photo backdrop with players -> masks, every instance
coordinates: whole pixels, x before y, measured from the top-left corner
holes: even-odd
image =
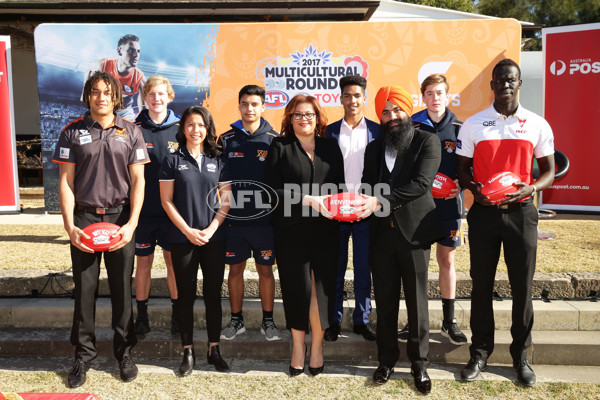
[[[135,66],[147,77],[156,74],[164,75],[172,82],[176,94],[174,103],[170,106],[177,114],[193,104],[201,104],[208,108],[214,117],[218,134],[226,131],[230,123],[239,119],[238,90],[246,84],[259,84],[267,89],[265,117],[278,131],[285,105],[297,93],[314,95],[325,109],[330,123],[344,116],[340,103],[339,79],[346,75],[360,75],[368,79],[366,117],[378,121],[371,98],[382,85],[401,85],[413,95],[415,112],[424,108],[419,90],[421,81],[431,73],[445,73],[450,85],[449,106],[461,120],[489,106],[494,99],[488,83],[492,68],[499,60],[507,57],[519,62],[521,27],[515,19],[491,20],[362,22],[312,23],[197,24],[42,24],[36,28],[35,38],[42,132],[46,211],[59,211],[57,189],[58,167],[50,161],[62,127],[86,111],[80,101],[84,79],[91,65],[101,59],[115,59],[121,56],[117,50],[117,43],[126,33],[138,36],[140,53]]]

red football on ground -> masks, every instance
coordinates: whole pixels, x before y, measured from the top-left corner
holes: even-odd
[[[89,239],[81,238],[82,243],[91,249],[97,252],[107,251],[113,245],[120,241],[121,235],[115,237],[111,237],[121,228],[117,225],[112,223],[102,222],[99,223],[91,224],[81,230],[91,238]]]
[[[435,177],[432,186],[432,193],[433,197],[438,199],[443,198],[441,199],[448,197],[454,189],[458,188],[457,187],[454,181],[449,177],[442,173],[438,172]]]
[[[481,189],[481,194],[489,197],[487,199],[497,204],[508,199],[507,194],[516,192],[520,188],[514,183],[522,181],[521,180],[520,176],[512,172],[506,171],[494,175],[484,182],[483,186]]]
[[[351,222],[357,220],[357,210],[354,205],[354,201],[362,199],[362,196],[351,192],[344,192],[342,193],[334,194],[325,199],[324,203],[328,210],[333,214],[333,218],[339,221]]]

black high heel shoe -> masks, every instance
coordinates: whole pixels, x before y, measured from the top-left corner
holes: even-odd
[[[218,345],[212,346],[212,349],[209,343],[209,347],[207,353],[207,361],[209,365],[214,365],[216,371],[221,372],[229,372],[229,367],[225,360],[221,357],[219,347]]]
[[[179,368],[179,372],[180,376],[186,376],[190,374],[193,370],[195,363],[195,354],[193,348],[184,348],[183,360]]]
[[[299,375],[303,373],[305,369],[304,366],[301,368],[295,368],[290,365],[289,368],[290,377],[294,377]],[[305,356],[303,357],[306,357],[307,349],[306,343],[305,345]]]
[[[295,368],[290,365],[289,368],[289,372],[291,377],[294,377],[299,375],[303,373],[305,369],[304,368],[304,367],[300,369],[301,368]]]
[[[315,368],[309,366],[309,371],[312,376],[316,376],[323,372],[324,368],[324,364],[319,367],[315,367]]]

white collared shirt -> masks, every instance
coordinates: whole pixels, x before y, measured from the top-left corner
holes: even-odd
[[[368,143],[368,133],[366,119],[363,117],[357,126],[353,129],[343,119],[340,127],[339,144],[344,160],[344,172],[346,184],[350,192],[357,192],[361,182],[364,164],[364,155],[366,147]]]

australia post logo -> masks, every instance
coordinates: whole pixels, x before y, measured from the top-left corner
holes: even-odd
[[[556,60],[551,63],[549,68],[551,73],[556,76],[562,75],[568,71],[568,74],[571,75],[579,74],[586,75],[591,73],[596,74],[600,73],[600,61],[594,61],[590,58],[580,58],[578,59],[570,59],[568,66],[563,60]]]
[[[327,50],[322,50],[310,44],[307,48],[285,55],[265,58],[259,61],[256,66],[256,77],[263,82],[266,89],[265,104],[268,109],[284,108],[292,97],[300,93],[316,97],[322,106],[340,106],[340,98],[339,79],[344,76],[351,75],[357,75],[367,78],[369,65],[360,55],[337,55]]]

